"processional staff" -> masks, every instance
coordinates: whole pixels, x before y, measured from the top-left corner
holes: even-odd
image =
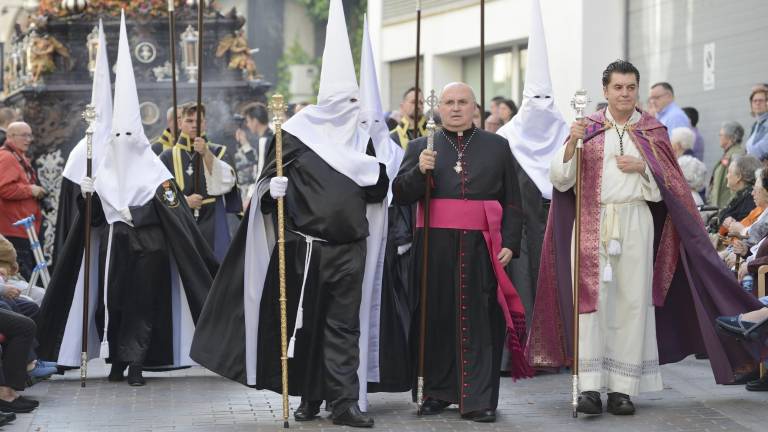
[[[579,365],[578,361],[579,353],[579,308],[580,286],[580,261],[581,213],[582,171],[582,159],[583,141],[580,137],[577,142],[575,153],[576,161],[576,173],[575,196],[576,204],[575,212],[574,255],[572,272],[573,298],[573,336],[572,383],[572,413],[574,419],[578,417],[577,409],[578,405],[578,383]],[[590,101],[587,95],[586,89],[577,90],[571,101],[571,105],[575,112],[577,121],[581,121],[584,117],[584,112]]]
[[[420,135],[419,123],[420,119],[419,106],[420,84],[420,57],[421,53],[420,49],[421,19],[421,0],[416,0],[416,45],[415,68],[414,102],[415,106],[414,111],[414,138],[418,138]]]
[[[168,0],[169,30],[170,53],[170,57],[172,84],[172,97],[173,123],[172,128],[173,144],[175,145],[178,139],[178,123],[177,100],[177,87],[176,64],[176,53],[175,36],[176,32],[175,13],[175,0]]]
[[[86,387],[88,352],[89,303],[90,282],[91,270],[91,227],[92,205],[92,192],[87,192],[85,198],[84,235],[84,256],[83,305],[82,326],[81,359],[80,371],[81,387]],[[92,166],[93,144],[94,126],[97,116],[94,104],[87,104],[82,116],[88,125],[86,132],[86,176],[92,179]]]
[[[481,0],[480,3],[480,117],[481,119],[480,128],[484,130],[485,128],[485,54],[485,1]]]
[[[427,170],[425,174],[426,182],[423,211],[423,236],[422,265],[420,285],[420,317],[418,359],[417,398],[417,414],[421,416],[424,399],[423,391],[424,385],[424,368],[426,327],[428,275],[428,266],[430,214],[431,185],[432,179],[432,170]],[[437,98],[433,89],[426,102],[429,107],[429,119],[427,123],[427,150],[433,151],[434,147],[434,136],[436,129],[436,125],[434,119],[434,109],[437,104]]]
[[[202,93],[203,71],[202,63],[203,61],[203,20],[204,0],[197,0],[197,7],[198,40],[197,61],[197,98],[196,123],[197,137],[202,137]],[[200,173],[203,163],[202,158],[198,152],[194,156],[195,160],[194,179],[194,193],[200,194],[202,189],[200,182]],[[199,219],[199,208],[195,208],[194,213],[195,219]]]
[[[281,361],[282,395],[284,428],[289,428],[288,418],[289,414],[288,386],[287,323],[286,269],[285,250],[285,231],[284,198],[280,196],[277,200],[278,242],[279,298],[280,314],[280,330],[281,346],[280,357]],[[284,97],[276,93],[271,99],[270,108],[273,114],[275,145],[276,177],[283,177],[282,124],[285,111]]]

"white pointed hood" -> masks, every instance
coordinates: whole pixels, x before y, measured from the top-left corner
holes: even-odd
[[[330,4],[317,105],[308,106],[292,117],[283,126],[284,130],[300,139],[334,169],[348,177],[360,186],[369,186],[377,183],[379,171],[376,159],[365,154],[368,138],[367,134],[361,133],[358,128],[358,119],[360,112],[359,93],[343,9],[341,0],[331,0]]]
[[[123,11],[121,18],[120,34],[116,67],[115,98],[111,138],[105,152],[103,160],[96,175],[95,188],[101,200],[108,223],[122,221],[120,210],[145,204],[153,197],[157,188],[163,182],[172,178],[171,174],[152,151],[141,122],[139,103]]]
[[[92,142],[92,172],[95,173],[99,167],[111,133],[112,114],[112,93],[106,41],[101,18],[99,24],[98,48],[96,59],[96,67],[94,71],[91,104],[95,107],[96,117]],[[63,172],[64,177],[79,185],[86,174],[87,144],[84,136],[71,151]]]
[[[387,166],[387,173],[391,183],[397,173],[404,155],[403,149],[391,139],[382,105],[372,46],[369,33],[367,16],[364,21],[364,29],[361,54],[360,73],[360,97],[361,111],[359,119],[361,128],[372,140],[377,160]]]
[[[522,104],[518,113],[510,122],[499,129],[497,133],[505,137],[509,142],[515,157],[545,198],[552,199],[552,185],[549,179],[549,166],[554,153],[562,146],[568,134],[568,126],[563,117],[554,104],[553,93],[549,70],[547,48],[539,0],[531,0],[531,22],[528,46],[528,60]]]

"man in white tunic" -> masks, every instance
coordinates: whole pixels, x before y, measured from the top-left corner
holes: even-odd
[[[597,311],[579,316],[579,380],[582,393],[579,402],[579,411],[589,414],[600,414],[602,410],[599,391],[606,387],[609,393],[608,410],[616,414],[631,414],[635,411],[629,397],[643,391],[658,391],[663,389],[659,366],[655,334],[655,319],[652,301],[654,224],[646,201],[659,202],[662,198],[653,176],[627,131],[640,120],[641,114],[635,110],[639,77],[630,71],[626,73],[615,72],[609,75],[609,82],[604,84],[604,95],[609,103],[604,116],[611,127],[605,131],[600,188],[600,235],[599,260],[601,272]],[[578,139],[585,137],[586,120],[573,122],[568,143],[557,152],[551,164],[550,179],[557,190],[564,192],[574,187],[576,179],[575,147]]]
[[[608,107],[572,124],[569,139],[552,159],[550,176],[554,189],[542,254],[536,300],[526,354],[533,367],[556,368],[573,364],[572,334],[573,298],[571,272],[574,253],[573,242],[577,201],[573,190],[576,180],[575,146],[583,138],[579,231],[579,355],[580,413],[602,414],[601,390],[608,390],[608,412],[619,415],[634,414],[635,408],[629,397],[642,392],[663,390],[659,364],[678,362],[689,355],[707,351],[717,383],[732,383],[736,372],[754,364],[745,347],[718,337],[711,320],[718,312],[756,303],[754,299],[742,291],[709,244],[689,189],[675,158],[665,127],[652,116],[636,109],[639,71],[629,62],[618,60],[608,65],[601,78]]]

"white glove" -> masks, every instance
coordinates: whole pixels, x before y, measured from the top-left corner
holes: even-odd
[[[287,191],[288,183],[288,177],[273,177],[270,181],[270,194],[273,199],[281,198],[285,196]]]
[[[398,255],[402,255],[409,251],[412,245],[412,243],[407,243],[409,244],[402,245],[397,247],[397,253]]]
[[[130,212],[129,208],[125,208],[119,211],[119,212],[124,221],[130,224],[132,221],[132,216]]]
[[[94,179],[90,177],[84,177],[82,180],[80,185],[81,191],[82,196],[85,197],[87,193],[91,193],[92,195],[95,191],[94,184]]]

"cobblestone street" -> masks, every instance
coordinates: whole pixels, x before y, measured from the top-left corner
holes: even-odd
[[[746,392],[742,386],[715,386],[707,361],[689,359],[678,364],[662,367],[666,390],[634,398],[639,412],[633,417],[617,417],[607,414],[599,417],[571,419],[569,403],[570,375],[564,374],[539,377],[514,383],[504,378],[497,422],[493,424],[478,424],[461,420],[455,408],[435,417],[417,418],[408,394],[376,394],[371,396],[370,412],[375,416],[376,430],[385,431],[610,431],[765,431],[768,423],[768,393]],[[269,392],[252,390],[219,377],[199,367],[171,373],[145,373],[149,383],[144,388],[133,388],[124,383],[111,383],[106,380],[108,370],[104,364],[95,361],[89,366],[90,376],[87,388],[79,387],[79,372],[73,371],[36,385],[24,393],[40,400],[41,406],[31,414],[20,414],[14,424],[4,427],[2,431],[76,431],[282,431],[280,396]],[[327,418],[303,423],[291,422],[291,429],[320,431],[350,429],[336,427]],[[292,409],[298,406],[298,398],[291,398]]]

